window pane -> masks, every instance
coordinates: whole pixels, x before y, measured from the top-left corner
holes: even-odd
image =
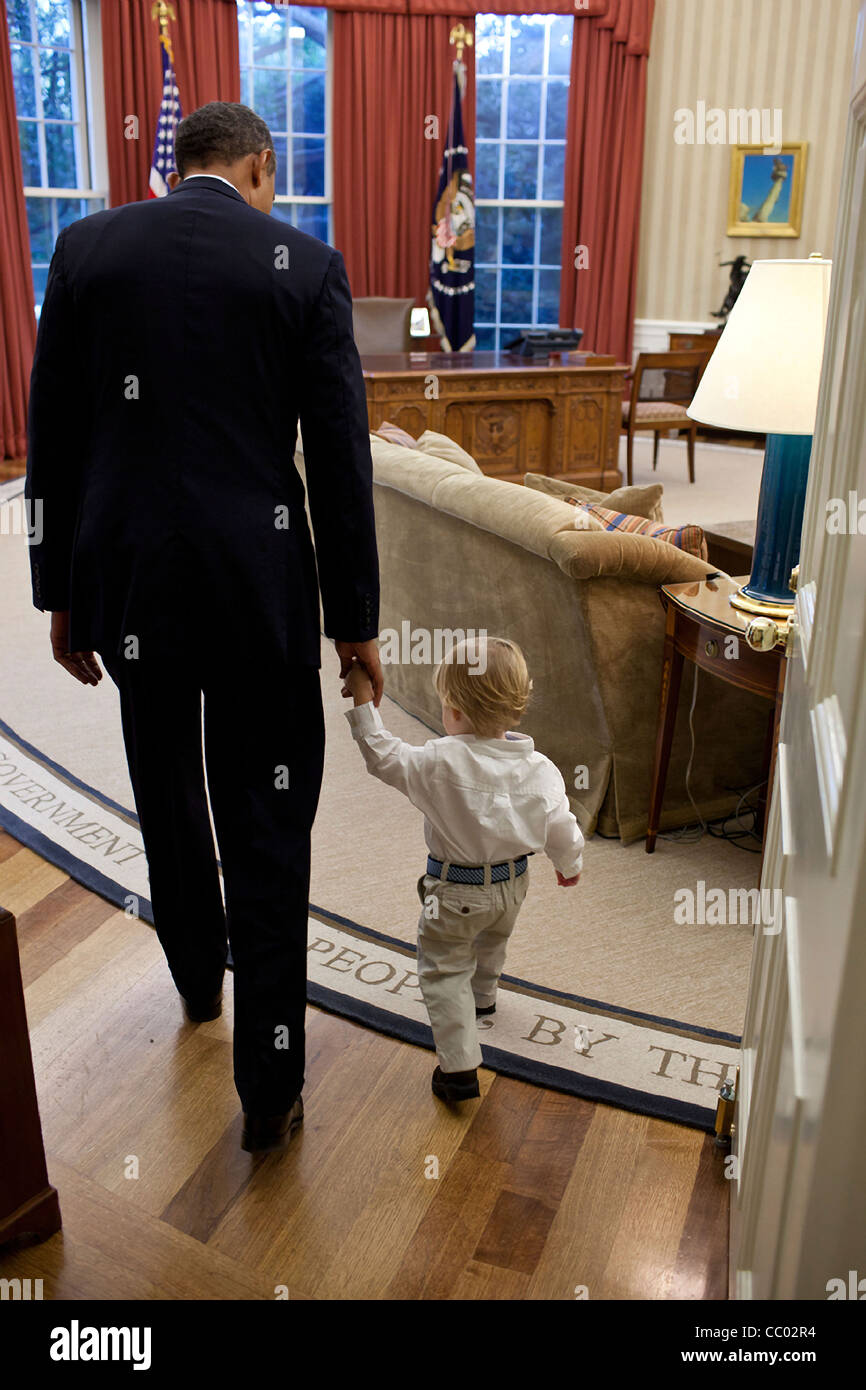
[[[51,200],[37,197],[27,197],[26,203],[31,249],[31,259],[35,262],[49,262],[53,251],[53,238],[51,224]]]
[[[254,100],[252,94],[252,74],[250,69],[242,67],[240,75],[241,103],[254,109]]]
[[[504,197],[508,199],[535,199],[538,195],[537,184],[538,144],[529,145],[509,145],[505,147],[505,164]]]
[[[300,138],[293,139],[293,184],[291,192],[305,196],[323,196],[325,192],[325,139]]]
[[[11,48],[12,67],[16,101],[16,108],[19,116],[35,117],[37,113],[36,104],[36,88],[32,62],[33,50],[13,44]]]
[[[539,213],[541,220],[540,253],[540,264],[561,265],[562,219],[562,209],[544,209]]]
[[[41,44],[70,47],[71,42],[71,19],[68,0],[37,0],[36,7],[37,37]]]
[[[72,95],[71,57],[68,51],[53,49],[41,51],[40,56],[43,115],[47,118],[61,118],[71,120],[73,116]]]
[[[559,326],[560,270],[539,270],[538,319],[538,323]]]
[[[540,108],[541,84],[537,82],[523,81],[511,81],[508,85],[507,108],[507,137],[514,139],[537,139],[540,132]]]
[[[495,144],[484,144],[479,141],[476,146],[476,154],[477,198],[495,198],[499,196],[499,166],[501,145]]]
[[[568,74],[570,70],[572,45],[573,19],[565,16],[554,18],[550,27],[550,41],[549,72],[553,74]]]
[[[475,319],[480,322],[494,323],[496,319],[496,306],[497,272],[493,270],[482,270],[476,270],[475,281],[476,285],[475,300]]]
[[[48,273],[48,267],[39,267],[34,265],[32,269],[32,273],[34,293],[34,302],[38,313],[43,303]]]
[[[10,39],[28,41],[32,40],[29,5],[28,0],[6,0]]]
[[[291,67],[315,68],[325,70],[326,64],[327,10],[320,8],[297,7],[293,6],[290,11],[290,27]]]
[[[288,128],[288,107],[286,83],[286,74],[284,70],[253,69],[253,108],[269,127],[272,132],[285,132]]]
[[[564,190],[565,145],[546,145],[544,152],[543,198],[548,199],[562,200]]]
[[[296,218],[295,225],[301,230],[325,242],[329,242],[329,209],[327,205],[321,204],[302,204],[296,206]]]
[[[501,312],[501,323],[506,324],[518,324],[531,319],[533,272],[529,270],[503,270],[501,274],[502,289]]]
[[[485,207],[479,207],[476,211],[476,252],[475,256],[476,264],[497,261],[498,221],[499,216],[497,208]]]
[[[76,168],[74,135],[73,126],[45,122],[45,134],[47,161],[47,185],[54,188],[73,187],[78,183]]]
[[[526,208],[504,208],[503,213],[503,241],[502,258],[503,264],[531,264],[534,260],[535,230],[537,214],[535,210]]]
[[[480,73],[501,73],[503,69],[505,16],[479,15],[476,18],[476,71]]]
[[[285,70],[288,64],[288,44],[289,10],[282,6],[267,6],[261,5],[256,7],[256,18],[253,27],[253,62],[256,67],[281,68]]]
[[[241,79],[243,87],[244,75],[244,66],[252,62],[252,30],[251,7],[243,0],[239,0],[238,9],[239,41],[239,59],[241,67]]]
[[[277,162],[275,181],[275,196],[286,196],[289,192],[289,178],[288,141],[285,135],[272,137],[274,150]]]
[[[569,83],[556,81],[547,84],[547,107],[545,135],[547,139],[564,140],[566,136],[567,106]]]
[[[325,73],[297,73],[292,75],[292,118],[294,131],[299,132],[325,134]]]
[[[498,333],[496,329],[492,327],[476,327],[475,326],[476,349],[483,351],[496,350]]]
[[[543,16],[510,16],[511,48],[510,69],[512,73],[539,74],[543,71],[543,60],[545,24]]]
[[[481,81],[477,85],[476,109],[477,133],[478,138],[498,138],[500,134],[502,84],[500,80]]]
[[[19,137],[23,174],[23,181],[25,186],[38,187],[43,183],[40,166],[38,136],[38,123],[27,121],[19,121]]]

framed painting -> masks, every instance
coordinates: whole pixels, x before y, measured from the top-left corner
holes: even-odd
[[[807,150],[807,142],[784,143],[778,151],[769,154],[763,145],[737,145],[732,148],[727,236],[742,237],[799,237],[801,233],[803,195]]]

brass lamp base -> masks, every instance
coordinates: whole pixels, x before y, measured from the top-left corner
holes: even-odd
[[[754,615],[769,617],[779,620],[787,621],[792,615],[794,608],[794,598],[789,602],[779,602],[757,599],[746,592],[747,586],[743,585],[730,598],[731,606]]]

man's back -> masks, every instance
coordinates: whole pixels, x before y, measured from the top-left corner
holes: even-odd
[[[31,448],[35,459],[62,446],[72,468],[80,469],[80,520],[72,551],[70,600],[76,647],[116,646],[129,636],[165,632],[169,610],[183,640],[184,617],[215,610],[221,635],[286,646],[291,630],[300,661],[318,663],[318,609],[314,559],[303,506],[303,487],[292,463],[299,412],[305,423],[305,450],[316,475],[318,439],[330,431],[322,470],[369,471],[369,440],[357,425],[361,370],[352,341],[337,341],[334,302],[343,261],[329,246],[249,206],[235,189],[217,178],[195,178],[166,197],[101,213],[70,226],[58,242],[55,305],[46,296],[46,310],[64,334],[50,346],[65,358],[65,410],[36,416]],[[335,436],[341,399],[350,401],[344,437]],[[33,392],[39,399],[42,354],[37,353]],[[326,549],[330,517],[322,517]]]

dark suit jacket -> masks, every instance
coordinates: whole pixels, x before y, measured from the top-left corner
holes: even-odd
[[[34,601],[41,610],[70,609],[71,650],[128,651],[128,638],[137,637],[140,650],[188,645],[192,637],[233,647],[234,656],[283,654],[299,664],[320,665],[318,577],[327,636],[360,642],[377,635],[378,568],[372,499],[372,471],[364,384],[352,329],[351,298],[342,256],[317,239],[251,208],[235,189],[215,178],[195,178],[165,197],[97,213],[67,227],[57,240],[42,311],[31,382],[27,490],[37,542],[30,546]],[[315,555],[305,515],[303,484],[292,462],[300,418]]]

